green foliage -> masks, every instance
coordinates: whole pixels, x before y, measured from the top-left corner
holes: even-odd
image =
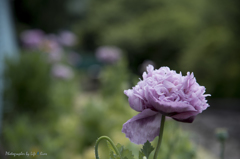
[[[134,157],[131,151],[127,149],[123,148],[125,147],[123,146],[122,145],[118,143],[116,146],[120,154],[121,155],[114,154],[114,152],[111,147],[110,152],[110,159],[134,159]]]
[[[4,86],[4,104],[6,111],[23,112],[21,111],[34,112],[39,111],[49,106],[49,102],[50,84],[51,81],[49,73],[50,66],[46,62],[45,58],[42,55],[35,52],[30,53],[24,53],[19,56],[19,58],[7,58],[5,64],[4,81],[5,82]]]
[[[74,92],[77,84],[60,81],[54,81],[55,84],[51,83],[51,94],[49,94],[49,106],[37,113],[29,113],[28,111],[17,114],[11,113],[15,115],[11,119],[5,118],[3,121],[3,141],[4,147],[7,151],[16,152],[43,152],[49,154],[46,156],[40,156],[47,159],[52,159],[54,155],[54,159],[62,159],[66,158],[66,153],[72,153],[78,151],[77,148],[81,146],[80,140],[75,138],[79,135],[78,134],[77,128],[79,125],[80,118],[74,114],[72,108],[73,104],[73,100],[75,96]],[[25,159],[30,157],[25,156],[21,156],[20,159]],[[14,158],[14,156],[9,156],[8,155],[9,159]],[[73,149],[71,145],[76,145]],[[66,144],[70,146],[66,147]],[[66,92],[67,94],[63,93]]]
[[[130,73],[127,66],[128,65],[127,61],[125,57],[121,57],[123,58],[114,65],[108,65],[104,66],[100,76],[101,84],[101,93],[104,97],[109,98],[113,98],[111,97],[116,96],[122,94],[123,90],[127,88],[129,82],[128,81],[130,77]]]
[[[145,144],[144,142],[143,149],[142,148],[139,154],[139,156],[143,157],[142,156],[143,153],[145,157],[146,156],[148,159],[149,157],[149,156],[154,149],[154,148],[148,140]]]
[[[171,120],[166,120],[165,127],[164,129],[162,142],[159,155],[159,158],[174,159],[194,159],[196,155],[196,151],[194,146],[192,142],[191,142],[189,138],[191,136],[188,133],[183,131],[180,127],[178,122]],[[158,140],[154,140],[155,145],[157,141]]]
[[[63,144],[73,140],[73,136],[77,136],[77,132],[76,130],[78,117],[73,115],[69,118],[69,114],[72,114],[72,108],[76,93],[78,87],[75,80],[65,81],[51,78],[50,71],[50,66],[44,54],[37,52],[23,52],[17,59],[10,58],[6,59],[6,62],[4,76],[5,82],[4,93],[4,106],[3,131],[2,133],[4,149],[11,152],[24,152],[34,153],[41,152],[48,153],[48,156],[43,157],[47,159],[52,159],[52,157],[60,159],[64,158],[64,152],[70,152],[74,150],[65,149]],[[32,156],[22,156],[18,158],[24,159]],[[10,159],[15,157],[13,156],[8,156]]]
[[[143,152],[141,151],[139,151],[139,159],[143,159],[144,155],[145,156]]]
[[[105,113],[106,109],[101,103],[91,102],[89,102],[82,110],[80,114],[80,118],[82,127],[82,129],[79,135],[80,135],[80,139],[82,144],[84,147],[91,146],[99,136],[105,135],[109,135],[109,134],[108,130],[111,129],[112,125],[107,121]],[[80,149],[83,150],[84,148]]]
[[[193,144],[190,142],[188,134],[179,128],[178,123],[175,122],[177,121],[166,121],[165,129],[161,146],[160,151],[158,158],[175,159],[195,159],[196,155],[196,150]],[[125,148],[120,144],[115,145],[120,153],[120,156],[116,154],[114,150],[110,144],[108,142],[108,147],[110,151],[110,159],[118,159],[116,158],[125,159],[132,159],[134,158],[133,153],[134,153],[138,152],[137,151],[137,149],[133,149],[133,152],[131,152],[129,147]],[[149,158],[153,158],[153,153],[151,152],[155,149],[154,148],[148,140],[143,146],[141,150],[139,151],[138,156],[139,159],[143,159],[144,157]],[[152,143],[156,145],[157,143],[157,137]]]
[[[203,0],[188,1],[184,0],[151,0],[147,1],[143,0],[134,0],[130,2],[127,0],[92,0],[85,17],[80,20],[75,26],[75,30],[77,31],[83,45],[86,46],[90,43],[95,47],[101,45],[115,45],[127,51],[130,62],[131,69],[136,73],[140,64],[146,59],[150,59],[156,63],[157,67],[164,66],[168,66],[178,71],[182,71],[184,75],[188,71],[193,71],[200,84],[206,86],[207,92],[216,97],[240,97],[239,91],[240,87],[239,81],[240,77],[238,71],[240,67],[239,61],[240,57],[238,52],[240,39],[238,35],[240,26],[237,22],[240,14],[237,7],[239,2],[222,0],[220,2],[215,0],[211,1]],[[88,48],[93,50],[94,48]]]

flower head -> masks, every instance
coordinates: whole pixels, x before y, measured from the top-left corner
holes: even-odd
[[[38,49],[40,46],[43,40],[45,35],[43,31],[38,29],[35,29],[31,30],[27,30],[21,33],[21,40],[24,46],[30,49]]]
[[[171,70],[167,67],[162,67],[159,69],[154,70],[154,66],[150,65],[146,68],[148,73],[144,72],[143,75],[143,80],[139,81],[137,85],[131,89],[123,91],[128,97],[129,103],[132,109],[136,110],[140,113],[129,120],[124,124],[122,130],[131,141],[137,144],[144,144],[147,140],[152,141],[159,133],[161,119],[161,115],[169,116],[175,120],[182,122],[192,123],[196,115],[200,113],[208,107],[209,107],[205,98],[208,94],[204,95],[205,91],[205,87],[198,84],[195,79],[193,74],[188,72],[186,76],[182,76],[181,71],[179,74],[175,71]]]
[[[121,50],[119,48],[111,46],[101,46],[103,47],[99,47],[96,51],[96,56],[99,61],[106,63],[114,63],[118,61],[121,57]]]
[[[60,44],[64,46],[66,46],[70,47],[75,45],[77,40],[77,38],[75,34],[69,31],[65,31],[67,30],[63,31],[62,31],[59,36],[59,40],[58,38]]]
[[[64,79],[72,79],[74,76],[74,74],[71,68],[68,66],[61,64],[55,64],[52,68],[52,75],[57,78]]]

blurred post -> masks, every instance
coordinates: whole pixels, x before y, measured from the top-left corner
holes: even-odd
[[[14,32],[13,26],[12,19],[9,2],[11,1],[9,0],[0,0],[0,135],[2,132],[2,128],[3,108],[3,88],[4,86],[3,81],[4,61],[5,56],[16,56],[17,54],[17,46],[15,37]]]

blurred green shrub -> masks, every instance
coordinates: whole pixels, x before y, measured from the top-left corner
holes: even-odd
[[[129,85],[130,75],[131,75],[128,69],[128,64],[126,58],[123,57],[121,60],[116,63],[112,65],[104,65],[100,75],[101,88],[100,89],[101,93],[104,97],[108,97],[112,98],[112,96],[123,94],[123,91],[125,88],[126,90]]]
[[[8,112],[14,111],[14,113],[21,112],[30,112],[35,113],[48,107],[49,105],[50,97],[49,99],[50,87],[51,79],[49,71],[50,71],[50,66],[46,63],[46,59],[41,54],[34,52],[29,53],[22,53],[19,57],[13,58],[7,58],[6,61],[4,76],[4,109]]]
[[[162,146],[162,150],[160,154],[159,158],[172,159],[195,159],[197,151],[195,146],[190,140],[191,134],[182,130],[178,122],[175,121],[171,119],[166,121],[164,136]],[[157,143],[157,140],[154,140],[155,143]]]
[[[48,153],[48,156],[41,156],[48,159],[52,159],[52,157],[62,159],[66,153],[64,152],[72,152],[68,149],[63,151],[65,143],[71,143],[77,135],[77,130],[76,130],[78,118],[74,116],[69,117],[73,110],[74,101],[77,91],[79,91],[77,80],[73,79],[66,80],[52,77],[50,73],[50,65],[47,61],[47,57],[45,55],[38,52],[25,52],[19,55],[19,58],[11,58],[6,59],[5,72],[4,77],[5,79],[4,106],[3,130],[2,134],[4,149],[11,152],[41,152]],[[18,158],[30,158],[26,156],[22,156]],[[14,158],[14,156],[7,156],[10,158]],[[79,144],[76,144],[76,150]]]

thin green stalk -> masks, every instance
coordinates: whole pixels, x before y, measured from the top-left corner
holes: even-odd
[[[99,159],[98,152],[98,145],[100,141],[104,139],[108,141],[109,141],[109,142],[113,148],[116,154],[120,156],[120,154],[118,150],[111,139],[109,137],[105,136],[102,136],[98,138],[95,145],[95,155],[96,159]]]
[[[159,152],[162,140],[163,133],[165,120],[165,116],[163,114],[161,120],[160,131],[158,141],[156,149],[154,154],[154,158],[152,159],[157,159],[158,153]]]
[[[222,141],[221,144],[221,148],[220,159],[224,159],[224,153],[225,141]]]

